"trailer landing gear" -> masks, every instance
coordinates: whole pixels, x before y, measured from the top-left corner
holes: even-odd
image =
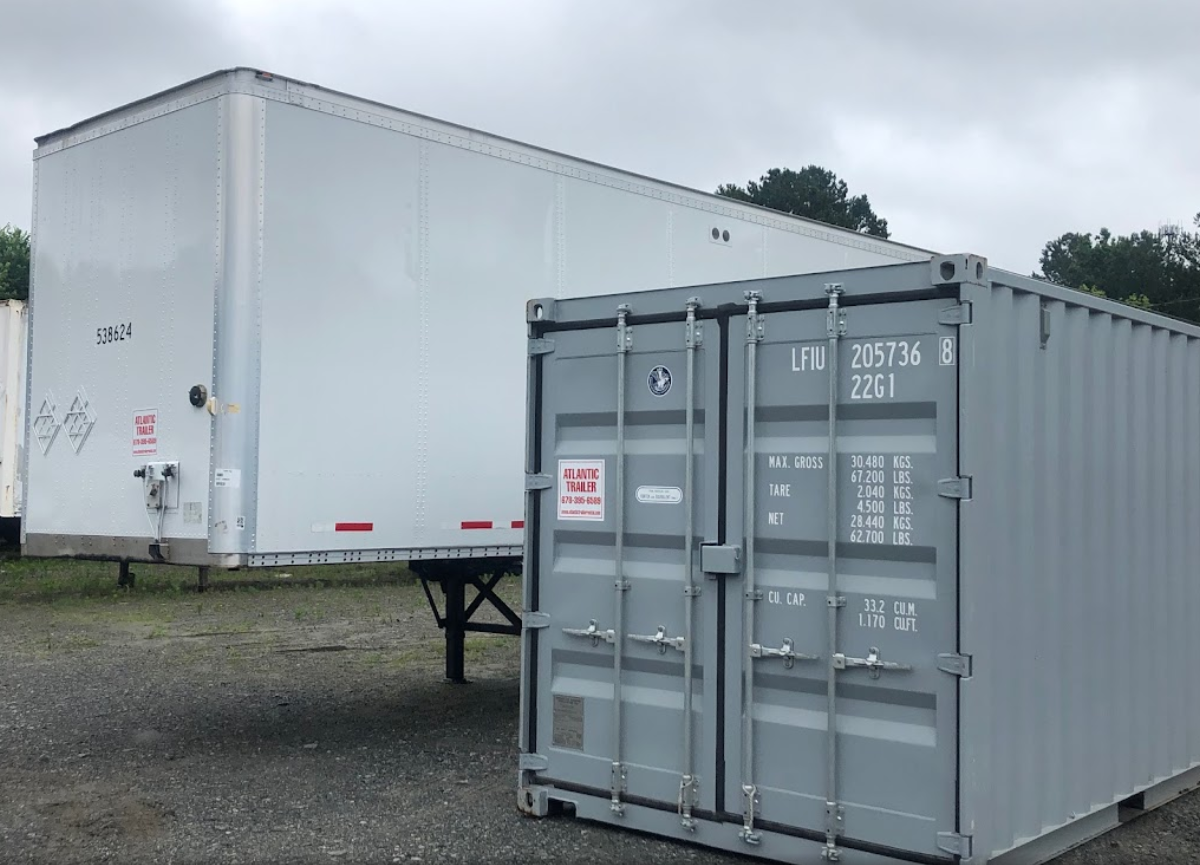
[[[465,685],[465,636],[467,632],[488,633],[521,636],[521,618],[495,592],[495,588],[506,573],[520,573],[520,562],[513,559],[480,560],[412,562],[410,567],[419,578],[439,628],[444,629],[446,642],[445,665],[445,678],[448,683]],[[507,623],[475,622],[471,618],[486,600],[506,619]],[[445,611],[443,615],[430,587],[430,583],[439,583],[444,599]],[[476,588],[476,595],[468,605],[466,599],[466,588],[469,583]]]
[[[130,569],[130,562],[126,561],[118,562],[119,567],[117,583],[118,588],[133,589],[136,584],[136,576]],[[202,594],[208,589],[210,568],[206,566],[199,566],[198,570],[197,591]]]

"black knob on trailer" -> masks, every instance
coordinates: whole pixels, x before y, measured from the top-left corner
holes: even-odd
[[[133,474],[135,478],[145,478],[145,468],[140,468],[134,470]]]
[[[203,407],[207,401],[208,395],[207,388],[201,384],[197,384],[192,387],[189,392],[189,401],[195,408]]]

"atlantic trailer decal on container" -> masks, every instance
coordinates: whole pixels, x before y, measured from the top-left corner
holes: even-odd
[[[1200,608],[1200,328],[994,269],[973,255],[913,264],[529,305],[530,340],[554,349],[530,357],[519,806],[539,817],[566,803],[581,817],[778,861],[1038,863],[1200,783],[1200,674],[1145,667],[1139,657],[1192,657],[1200,643],[1186,611]],[[566,457],[603,464],[608,509],[602,523],[562,520],[542,478]],[[659,365],[676,371],[671,393],[661,400],[640,384]],[[679,487],[684,506],[666,508],[636,495],[645,486]]]

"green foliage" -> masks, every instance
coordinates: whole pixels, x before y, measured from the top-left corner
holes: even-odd
[[[1143,231],[1126,236],[1115,236],[1106,228],[1095,234],[1067,233],[1045,245],[1040,261],[1044,278],[1103,297],[1111,297],[1133,306],[1160,312],[1200,323],[1200,232],[1192,231],[1157,232]],[[1194,223],[1200,229],[1200,214]]]
[[[722,184],[715,192],[720,195],[852,230],[861,233],[884,238],[889,237],[887,222],[875,214],[866,195],[850,196],[847,184],[832,172],[814,165],[798,170],[772,168],[757,181],[750,180],[744,188],[733,184]]]
[[[11,225],[6,225],[0,232],[0,299],[14,299],[27,300],[29,292],[30,254],[30,237],[28,233]]]

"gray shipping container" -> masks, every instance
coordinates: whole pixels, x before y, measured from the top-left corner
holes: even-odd
[[[1200,689],[1190,660],[1200,654],[1200,328],[992,268],[978,256],[949,256],[922,263],[595,298],[531,301],[525,603],[519,807],[539,817],[568,802],[581,817],[778,861],[1039,863],[1200,783]]]

